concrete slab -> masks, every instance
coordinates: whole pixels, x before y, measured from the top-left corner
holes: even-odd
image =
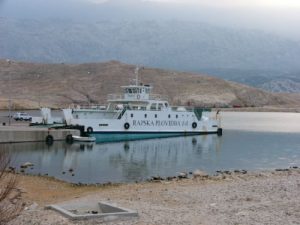
[[[45,209],[51,209],[56,211],[60,213],[66,217],[73,220],[99,219],[106,221],[116,220],[121,219],[133,217],[138,217],[138,213],[136,211],[129,209],[117,206],[111,203],[103,202],[88,202],[82,201],[75,204],[73,203],[69,204],[53,205],[46,206]]]
[[[80,131],[79,130],[57,129],[37,128],[33,127],[15,126],[0,126],[0,143],[9,143],[28,142],[32,142],[45,141],[47,136],[51,135],[54,141],[59,140],[65,140],[67,135],[71,134],[72,135],[80,135]]]

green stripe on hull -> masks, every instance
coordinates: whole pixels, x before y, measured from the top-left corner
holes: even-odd
[[[162,133],[106,133],[102,132],[104,133],[94,133],[90,134],[90,136],[94,136],[96,139],[96,143],[111,142],[123,141],[132,140],[148,139],[155,138],[176,137],[179,136],[182,136],[199,135],[203,133],[182,133],[176,132]],[[215,133],[217,132],[212,132]]]

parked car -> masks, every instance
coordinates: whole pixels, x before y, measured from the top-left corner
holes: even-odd
[[[14,114],[13,117],[16,121],[20,121],[18,120],[23,121],[23,120],[26,121],[31,121],[32,119],[32,115],[31,117],[28,113],[22,112],[18,112]]]

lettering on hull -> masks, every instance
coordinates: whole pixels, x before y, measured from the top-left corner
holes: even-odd
[[[188,121],[184,121],[166,120],[133,120],[132,126],[155,126],[159,127],[172,126],[174,127],[175,126],[181,127],[188,126]]]

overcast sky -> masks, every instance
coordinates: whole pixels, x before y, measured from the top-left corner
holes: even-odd
[[[161,3],[176,4],[186,4],[203,5],[207,5],[221,7],[261,7],[274,8],[291,7],[300,7],[300,3],[299,0],[141,0],[144,1]],[[96,2],[98,1],[96,0],[90,0]],[[98,2],[105,2],[100,0],[99,0]]]
[[[25,18],[38,20],[49,19],[71,20],[78,22],[93,22],[101,20],[164,20],[168,19],[185,20],[210,23],[215,25],[251,29],[260,29],[268,32],[272,32],[282,36],[300,40],[300,0],[0,0],[0,16],[7,18]]]

